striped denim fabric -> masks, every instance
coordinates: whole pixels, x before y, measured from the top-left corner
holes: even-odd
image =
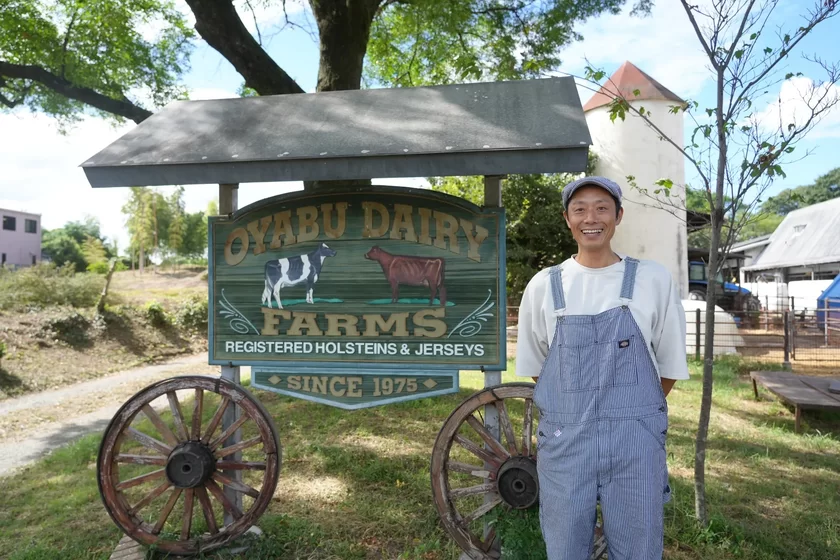
[[[534,400],[540,411],[538,431],[538,470],[540,481],[540,518],[550,560],[586,560],[591,550],[597,503],[600,499],[610,560],[660,560],[662,553],[663,529],[663,506],[668,497],[665,441],[668,423],[667,408],[659,378],[641,333],[627,305],[592,316],[558,316],[554,339],[536,386]],[[621,298],[632,300],[638,260],[626,259]],[[550,275],[555,306],[559,310],[565,303],[559,267],[554,267]]]

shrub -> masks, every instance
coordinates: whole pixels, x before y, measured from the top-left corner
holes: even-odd
[[[206,331],[208,327],[208,301],[206,296],[195,294],[180,302],[175,312],[176,320],[179,326],[188,330],[201,331]]]
[[[155,302],[150,302],[145,308],[144,312],[147,319],[152,326],[160,328],[170,325],[170,319],[167,313],[159,303]]]
[[[109,264],[106,260],[92,263],[87,266],[87,271],[91,273],[100,274],[107,274],[109,268]]]
[[[126,265],[124,261],[120,260],[119,262],[118,260],[115,266],[115,272],[119,272],[128,270],[128,266]]]
[[[77,312],[73,312],[68,315],[50,320],[43,325],[42,330],[48,332],[55,338],[72,345],[79,345],[88,341],[88,331],[91,326],[91,322],[84,316]]]
[[[548,560],[544,540],[541,532],[538,506],[527,510],[500,510],[494,522],[497,534],[501,543],[501,560]]]
[[[2,360],[5,356],[7,351],[7,348],[4,341],[0,341],[0,369],[2,366]]]
[[[40,263],[34,266],[17,270],[0,269],[0,309],[19,308],[32,306],[68,305],[74,307],[90,307],[96,304],[104,284],[102,276],[95,274],[76,273],[72,263],[58,268],[54,263]]]

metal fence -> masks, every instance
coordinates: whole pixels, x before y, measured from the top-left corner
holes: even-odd
[[[721,312],[716,313],[715,322],[714,351],[716,355],[735,354],[751,360],[787,365],[798,371],[804,371],[840,368],[840,300],[828,300],[822,309],[727,313]],[[686,350],[689,357],[702,358],[705,351],[705,309],[686,312]],[[511,338],[515,337],[518,324],[518,307],[508,307],[508,331]]]

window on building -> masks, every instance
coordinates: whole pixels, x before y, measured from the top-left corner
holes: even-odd
[[[3,230],[16,231],[16,218],[9,216],[3,216]]]
[[[28,233],[37,233],[37,222],[36,220],[26,219],[25,222],[25,232]]]

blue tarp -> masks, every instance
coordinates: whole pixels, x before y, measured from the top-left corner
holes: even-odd
[[[829,326],[833,328],[840,327],[840,274],[834,280],[819,297],[817,301],[818,303],[817,319],[820,329],[824,328],[826,310],[828,310],[829,316]]]

